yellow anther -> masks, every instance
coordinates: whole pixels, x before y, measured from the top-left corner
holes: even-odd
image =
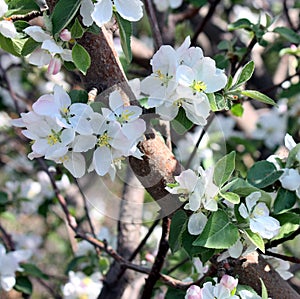
[[[49,134],[46,139],[47,139],[47,143],[52,146],[53,145],[54,145],[59,142],[61,142],[60,136],[61,134],[61,132],[56,132],[53,130],[51,130],[52,134]]]
[[[205,91],[207,87],[206,84],[202,81],[198,81],[194,80],[192,85],[191,86],[192,89],[197,92],[201,92]]]
[[[128,122],[130,117],[134,115],[134,112],[132,111],[130,112],[127,108],[126,111],[125,109],[119,117],[117,117],[117,121],[121,123]]]
[[[106,146],[110,146],[109,142],[112,138],[108,136],[108,135],[106,132],[98,138],[97,144],[99,147]]]

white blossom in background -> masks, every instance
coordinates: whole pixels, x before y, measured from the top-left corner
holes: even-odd
[[[25,261],[29,259],[32,253],[28,250],[22,250],[12,251],[7,253],[5,248],[1,243],[0,246],[0,285],[2,289],[6,291],[10,291],[16,283],[15,272],[19,271],[19,272],[23,270],[19,264],[20,262]]]
[[[291,169],[288,168],[284,169],[284,172],[279,179],[283,188],[284,188],[291,191],[295,191],[299,199],[300,197],[300,174],[298,170],[296,169]]]
[[[163,45],[154,55],[151,61],[152,69],[152,74],[144,79],[141,83],[141,90],[144,94],[149,95],[148,104],[149,107],[155,107],[157,113],[165,120],[171,120],[175,118],[178,113],[180,106],[184,109],[187,116],[194,123],[200,125],[205,125],[210,111],[210,105],[206,93],[211,93],[222,89],[226,84],[227,78],[223,71],[217,68],[214,61],[208,57],[204,57],[201,48],[197,47],[190,47],[190,37],[187,37],[181,46],[176,50],[170,46]]]
[[[153,1],[155,5],[157,10],[161,12],[167,11],[169,7],[173,9],[180,7],[183,1],[184,0],[155,0]]]
[[[112,17],[114,10],[118,12],[121,16],[123,18],[129,21],[137,21],[141,19],[143,15],[143,3],[138,0],[126,0],[128,1],[120,0],[98,0],[94,6],[95,6],[91,16],[94,22],[100,27],[104,25],[105,23],[109,22]]]
[[[245,219],[249,219],[250,223],[250,228],[254,233],[258,233],[262,238],[271,239],[279,233],[280,225],[279,221],[273,217],[269,216],[269,210],[264,202],[257,202],[261,196],[261,192],[254,192],[247,196],[245,200],[246,204],[242,203],[238,209],[241,216]]]
[[[49,33],[45,31],[39,26],[33,25],[35,26],[30,26],[22,30],[33,39],[37,42],[41,43],[41,47],[38,48],[31,53],[28,58],[28,62],[39,67],[43,66],[48,65],[48,73],[53,75],[57,74],[60,70],[63,61],[72,61],[72,51],[69,49],[63,47],[64,41],[56,42],[53,38]]]
[[[12,21],[4,18],[5,13],[8,11],[8,6],[4,0],[0,0],[0,33],[4,36],[8,38],[15,38],[17,34],[16,28],[15,27]]]
[[[81,298],[96,299],[98,296],[102,288],[102,283],[101,281],[102,277],[100,273],[95,273],[90,276],[86,276],[83,272],[77,272],[69,271],[69,281],[62,287],[63,297],[65,299],[74,299]]]

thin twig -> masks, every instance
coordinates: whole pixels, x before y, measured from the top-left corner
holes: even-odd
[[[265,248],[268,249],[275,247],[276,247],[281,244],[287,241],[292,240],[300,234],[300,228],[297,229],[297,230],[292,233],[288,236],[277,240],[272,241],[266,244]]]
[[[300,259],[296,257],[287,256],[282,254],[277,253],[270,251],[265,251],[265,253],[263,254],[270,256],[281,259],[282,260],[288,261],[294,263],[300,264]]]
[[[179,268],[183,265],[187,263],[190,259],[191,258],[186,258],[171,268],[166,272],[168,275],[173,272]]]
[[[151,0],[144,0],[145,7],[148,17],[150,23],[154,41],[155,45],[155,50],[158,50],[161,46],[163,44],[162,37],[158,24],[155,12],[153,6],[153,4]]]
[[[15,250],[15,245],[13,240],[12,239],[11,235],[6,231],[4,227],[0,224],[0,232],[2,235],[3,242],[4,242],[7,248],[8,249],[12,251]]]
[[[196,46],[197,42],[197,39],[200,33],[203,32],[204,29],[206,25],[211,18],[214,14],[215,10],[217,6],[221,1],[222,0],[214,0],[210,5],[209,11],[208,12],[202,21],[200,25],[196,30],[194,35],[192,38],[191,42],[191,46]]]
[[[287,4],[287,0],[284,0],[283,3],[283,7],[284,15],[285,15],[288,22],[292,30],[293,29],[295,32],[296,30],[296,28],[293,23],[290,17],[289,13],[289,9]]]
[[[162,230],[162,234],[159,246],[158,252],[156,256],[155,260],[150,273],[146,281],[143,292],[141,298],[142,299],[150,299],[152,296],[152,292],[154,287],[156,283],[160,278],[161,277],[160,272],[163,266],[169,247],[168,239],[170,224],[170,218],[166,217],[164,219],[163,217]]]

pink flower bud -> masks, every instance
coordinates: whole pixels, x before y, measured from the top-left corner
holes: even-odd
[[[50,75],[55,75],[60,71],[62,63],[61,64],[61,60],[62,59],[53,57],[52,59],[51,57],[50,64],[49,62],[47,73]]]
[[[202,295],[202,291],[200,287],[196,285],[192,285],[187,291],[186,296],[185,294],[185,299],[203,299]]]
[[[155,259],[156,258],[152,255],[154,254],[148,253],[145,255],[145,258],[148,262],[153,263],[154,263]]]
[[[70,41],[71,39],[71,32],[67,29],[63,29],[60,33],[60,39],[64,41]]]
[[[233,277],[225,274],[221,279],[220,283],[224,286],[231,291],[238,285],[238,279],[236,279]]]

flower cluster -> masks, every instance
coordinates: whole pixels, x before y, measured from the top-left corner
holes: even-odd
[[[185,206],[185,209],[188,209],[194,212],[189,219],[188,226],[188,230],[190,234],[195,235],[199,235],[205,227],[207,220],[207,218],[201,209],[212,211],[216,211],[218,208],[216,197],[218,195],[219,189],[213,182],[213,168],[204,171],[200,166],[197,173],[189,169],[182,172],[179,176],[175,176],[176,184],[174,185],[168,185],[170,186],[165,188],[172,194],[182,194],[181,199],[184,200],[188,200],[188,202]]]
[[[202,49],[198,47],[190,47],[190,37],[187,37],[182,45],[176,50],[170,46],[163,46],[156,52],[151,61],[153,73],[141,82],[141,90],[144,94],[149,95],[148,106],[156,108],[156,112],[165,120],[171,120],[175,118],[180,107],[184,109],[187,117],[194,123],[200,125],[205,125],[210,109],[208,98],[206,94],[215,92],[226,86],[227,78],[223,71],[217,68],[214,60],[208,57],[204,57]]]
[[[263,298],[259,296],[252,290],[248,289],[242,289],[237,292],[238,279],[228,275],[224,275],[221,279],[219,283],[212,284],[214,283],[210,282],[212,281],[204,283],[202,288],[196,285],[192,285],[186,292],[185,299],[248,299],[250,298],[255,299],[259,299]]]
[[[31,254],[32,253],[28,250],[22,250],[12,251],[7,253],[5,248],[1,243],[0,246],[0,290],[1,288],[6,291],[10,291],[16,283],[15,272],[19,271],[23,271],[19,264],[22,261],[24,261],[30,258]]]
[[[141,108],[133,106],[125,106],[120,93],[117,90],[110,94],[109,101],[110,109],[106,108],[102,108],[102,114],[94,111],[90,105],[82,103],[72,103],[68,94],[59,86],[55,86],[53,94],[47,94],[40,97],[32,106],[33,110],[27,113],[22,113],[21,118],[13,121],[14,126],[27,128],[21,132],[28,138],[32,140],[32,152],[27,156],[31,159],[41,157],[63,164],[71,173],[75,177],[82,177],[86,171],[86,162],[83,153],[92,151],[92,161],[88,167],[88,171],[96,170],[97,174],[102,176],[109,173],[113,179],[116,170],[115,165],[124,157],[132,155],[140,159],[141,153],[137,148],[137,144],[140,140],[145,130],[145,122],[139,118],[142,112]]]
[[[67,48],[66,42],[71,41],[71,34],[66,28],[61,32],[58,42],[53,38],[49,32],[43,29],[39,26],[33,25],[35,26],[30,26],[24,29],[24,32],[28,35],[35,41],[42,44],[41,46],[34,50],[30,55],[28,59],[29,63],[41,67],[48,64],[48,74],[56,75],[61,69],[62,61],[72,61],[72,51]]]

